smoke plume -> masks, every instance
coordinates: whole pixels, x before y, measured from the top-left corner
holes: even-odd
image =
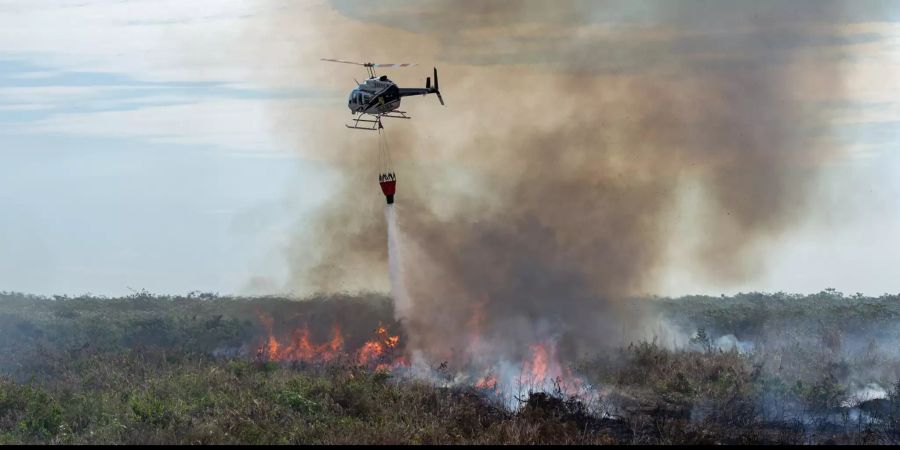
[[[283,12],[272,20],[272,33],[306,30],[289,53],[309,56],[308,66],[325,57],[425,64],[390,77],[402,85],[422,85],[433,61],[438,68],[446,109],[430,97],[404,99],[402,109],[412,112],[412,121],[385,122],[398,176],[397,211],[387,211],[394,228],[390,244],[397,261],[393,288],[410,346],[431,361],[476,359],[485,347],[512,360],[522,357],[534,343],[554,341],[564,358],[587,353],[626,337],[633,321],[623,313],[626,299],[652,290],[674,241],[691,242],[690,253],[678,257],[699,274],[718,281],[741,281],[760,272],[759,246],[789,230],[810,208],[819,165],[838,152],[825,144],[829,125],[814,93],[841,91],[839,9],[822,1],[806,17],[779,3],[650,2],[637,9],[634,2],[388,2],[383,13],[371,13],[371,3],[342,1],[323,7]],[[375,166],[376,137],[342,128],[349,115],[341,103],[316,105],[341,112],[311,121],[298,108],[275,111],[278,127],[306,153],[330,160],[344,176],[340,187],[300,231],[291,255],[294,286],[330,290],[383,285],[388,271],[386,232]],[[361,76],[347,67],[319,63],[315,73]],[[692,235],[674,234],[676,222],[689,221]],[[699,199],[689,212],[678,208],[684,196]],[[303,75],[327,84],[327,75]]]

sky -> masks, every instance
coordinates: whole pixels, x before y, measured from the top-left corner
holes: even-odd
[[[558,15],[518,15],[516,23],[481,21],[478,29],[440,19],[440,1],[409,2],[303,1],[226,0],[0,0],[0,275],[0,290],[45,294],[126,294],[143,289],[156,293],[218,292],[224,294],[282,292],[289,270],[285,254],[293,238],[340,184],[341,172],[319,148],[349,118],[344,103],[353,78],[364,74],[318,61],[322,58],[385,58],[384,62],[418,62],[420,66],[396,77],[400,82],[419,83],[431,65],[455,68],[505,67],[551,74],[560,68],[554,61],[538,60],[527,49],[544,51],[558,39],[591,36],[579,55],[559,54],[560,59],[600,53],[609,63],[601,68],[624,77],[637,76],[632,55],[659,52],[657,60],[680,59],[699,48],[691,39],[720,35],[719,45],[745,52],[739,33],[731,32],[745,17],[762,11],[817,31],[825,2],[734,2],[686,1],[662,15],[656,1],[575,2]],[[824,167],[816,209],[778,238],[761,244],[766,269],[756,277],[725,285],[695,276],[690,267],[673,260],[662,273],[653,294],[666,295],[735,293],[741,291],[817,292],[826,288],[875,295],[900,292],[900,83],[900,8],[887,1],[843,2],[828,12],[828,30],[789,41],[800,48],[837,48],[844,59],[845,81],[839,98],[812,85],[799,87],[798,95],[829,112],[834,131],[827,136],[847,151]],[[421,51],[408,55],[341,38],[345,31],[362,28],[421,41]],[[679,41],[662,53],[654,40],[667,39],[669,28],[680,30]],[[611,46],[603,36],[618,29],[640,30]],[[481,41],[517,40],[520,51],[508,52]],[[424,101],[412,111],[426,117],[447,113]],[[477,13],[502,16],[504,0]],[[795,63],[798,71],[816,72],[815,59]],[[444,91],[453,93],[452,69],[440,79]],[[716,14],[714,27],[703,11],[721,10],[726,4],[730,14]],[[288,110],[302,110],[301,120],[284,122]],[[453,154],[444,152],[434,161],[452,161]],[[279,17],[298,21],[286,29]]]

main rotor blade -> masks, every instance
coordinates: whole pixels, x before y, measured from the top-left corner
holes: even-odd
[[[322,61],[336,62],[341,63],[357,65],[368,67],[382,68],[383,67],[410,67],[418,65],[413,63],[387,64],[362,63],[351,61],[325,58],[321,58]]]
[[[321,58],[322,61],[336,62],[341,63],[351,64],[365,66],[369,66],[372,64],[370,63],[362,63],[350,61],[334,59]]]

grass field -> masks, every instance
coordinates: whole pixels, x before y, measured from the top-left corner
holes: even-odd
[[[388,299],[380,295],[334,296],[295,301],[278,298],[229,298],[206,294],[171,297],[139,293],[124,298],[64,297],[46,298],[10,293],[0,295],[0,443],[385,443],[897,443],[900,439],[900,346],[900,296],[847,296],[829,289],[815,295],[749,294],[732,297],[695,297],[640,300],[638,308],[686,334],[678,343],[649,339],[622,345],[572,363],[573,369],[597,390],[598,396],[589,402],[569,397],[562,390],[534,393],[516,399],[514,408],[479,387],[450,385],[359,365],[350,357],[326,363],[264,360],[257,354],[269,333],[259,317],[275,317],[274,332],[286,332],[298,322],[309,323],[312,335],[325,336],[333,324],[340,323],[347,347],[360,347],[380,324],[396,331],[405,340]]]

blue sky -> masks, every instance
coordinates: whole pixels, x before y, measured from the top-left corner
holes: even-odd
[[[390,1],[382,10],[363,8],[353,2],[82,0],[0,0],[0,227],[0,289],[45,294],[122,294],[138,289],[179,294],[195,290],[229,293],[280,290],[286,270],[284,252],[290,233],[324,201],[339,176],[325,157],[303,147],[322,138],[322,129],[347,119],[343,104],[353,73],[328,71],[316,66],[319,57],[361,57],[362,49],[347,50],[337,34],[331,44],[322,46],[321,27],[304,26],[325,23],[332,31],[369,24],[396,29],[403,38],[422,34],[421,53],[407,56],[426,63],[436,61],[452,68],[486,63],[531,64],[526,54],[510,60],[484,58],[485,47],[466,51],[446,46],[451,36],[431,27],[420,10]],[[829,167],[820,193],[824,208],[766,251],[771,271],[738,287],[709,285],[676,266],[663,275],[659,293],[726,292],[751,289],[808,292],[830,287],[873,294],[900,291],[900,199],[900,13],[887,2],[872,2],[842,9],[834,29],[803,45],[841,45],[849,62],[846,94],[838,99],[811,86],[799,95],[834,112],[835,139],[852,151]],[[573,25],[573,33],[589,33],[596,24],[670,21],[699,27],[696,16],[655,17],[652,2],[630,2],[624,17],[591,17]],[[512,31],[501,29],[459,30],[461,42]],[[297,23],[284,35],[268,28],[280,13]],[[284,123],[278,111],[301,111],[302,123]],[[584,51],[604,51],[609,44],[599,40]],[[619,48],[622,61],[610,60],[622,67],[629,54]],[[539,33],[534,45],[553,43]],[[717,45],[744,45],[741,40]],[[417,5],[427,13],[430,2]],[[776,9],[790,2],[774,2]],[[808,65],[796,69],[816,71]]]

